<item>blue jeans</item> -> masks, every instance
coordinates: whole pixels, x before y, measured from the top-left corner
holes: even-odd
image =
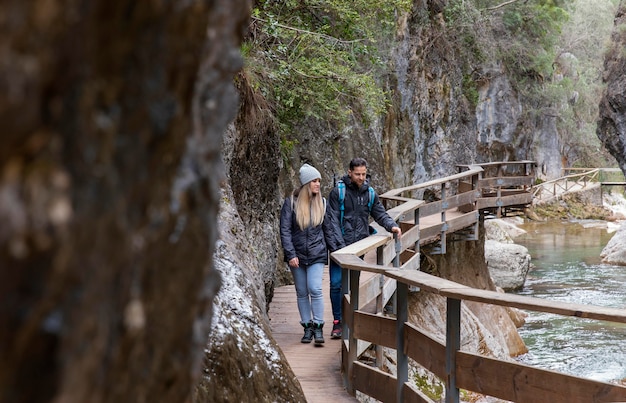
[[[316,324],[324,324],[323,316],[324,312],[322,289],[322,279],[324,263],[316,263],[309,266],[299,265],[301,266],[296,268],[290,267],[294,280],[297,298],[297,304],[301,319],[302,324],[308,323],[312,320]]]
[[[331,258],[329,266],[330,288],[330,298],[332,307],[333,319],[336,320],[341,320],[342,317],[341,313],[342,291],[342,268],[335,262]]]

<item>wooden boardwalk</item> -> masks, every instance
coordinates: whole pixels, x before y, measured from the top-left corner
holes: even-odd
[[[329,291],[328,267],[325,267],[323,279],[324,313],[325,326],[324,331],[325,344],[321,347],[315,347],[314,343],[304,344],[300,342],[303,332],[297,307],[295,289],[293,285],[279,287],[275,289],[269,312],[273,336],[286,357],[302,388],[308,403],[345,402],[358,402],[345,391],[341,375],[341,339],[330,339],[330,332],[332,328],[332,314]]]
[[[345,268],[361,272],[359,289],[353,286],[349,294],[358,307],[350,314],[353,338],[341,364],[341,341],[329,339],[332,319],[327,268],[324,272],[323,283],[326,328],[324,332],[326,343],[321,347],[299,343],[303,333],[299,320],[294,286],[276,287],[269,312],[273,335],[301,385],[307,402],[358,401],[347,393],[344,387],[344,381],[361,396],[376,398],[386,401],[395,395],[397,401],[419,401],[435,403],[424,394],[404,384],[408,378],[408,360],[412,359],[424,366],[446,383],[446,401],[459,401],[461,389],[512,401],[527,401],[553,403],[603,401],[626,402],[626,387],[619,385],[600,382],[536,368],[507,360],[503,361],[460,350],[461,302],[468,301],[589,319],[626,323],[624,310],[559,302],[475,289],[424,273],[419,271],[420,245],[437,242],[427,253],[446,253],[445,246],[449,240],[476,240],[479,215],[506,214],[509,207],[514,212],[533,203],[532,180],[527,166],[529,161],[522,161],[525,167],[524,176],[503,176],[501,165],[520,164],[512,162],[482,164],[488,168],[498,167],[497,176],[483,177],[483,167],[471,166],[466,172],[385,193],[380,197],[397,204],[386,209],[404,228],[400,244],[387,237],[372,236],[334,253],[332,258]],[[405,322],[408,309],[407,289],[411,286],[446,297],[447,303],[445,345],[420,332],[417,328]],[[397,375],[385,373],[358,361],[359,350],[364,342],[397,349]],[[398,282],[403,284],[396,302],[397,319],[371,314],[371,305],[375,298],[381,298],[383,306]],[[418,202],[402,194],[429,187],[440,188],[441,200]],[[458,194],[449,194],[448,189],[456,189],[446,183],[459,180]],[[393,260],[403,270],[386,270]],[[353,376],[343,378],[342,369]],[[383,274],[386,282],[380,282],[377,276]],[[415,225],[414,217],[419,217],[419,226]],[[357,257],[364,255],[365,263]]]
[[[397,205],[387,209],[391,216],[405,226],[403,233],[404,249],[419,244],[433,243],[439,241],[441,245],[438,250],[436,244],[433,249],[440,253],[445,253],[446,234],[465,230],[465,239],[476,238],[472,232],[477,230],[479,208],[486,209],[506,204],[512,196],[502,195],[499,189],[513,186],[526,188],[531,182],[531,176],[500,178],[503,169],[498,169],[498,178],[480,179],[484,168],[471,166],[467,171],[449,177],[390,191],[380,197]],[[325,342],[322,347],[300,343],[303,329],[299,321],[294,285],[275,288],[269,311],[273,336],[286,357],[304,392],[308,403],[335,401],[356,402],[357,400],[346,392],[341,371],[341,340],[334,340],[329,337],[332,326],[332,317],[329,293],[328,267],[323,274],[324,318],[326,323],[324,331]],[[389,279],[384,287],[368,285],[379,279],[375,274],[364,271],[360,277],[360,284],[365,288],[360,300],[369,308],[361,308],[370,311],[371,301],[379,295],[389,298],[395,287],[395,281]],[[431,188],[441,193],[442,199],[429,202],[403,197],[404,193]],[[395,255],[394,247],[380,248],[380,258],[384,265],[390,265]],[[365,262],[373,264],[377,262],[377,247],[375,245],[355,255],[365,255]],[[491,190],[497,189],[496,197],[482,197],[473,189],[475,184]],[[408,258],[411,269],[419,267],[419,259]],[[360,241],[343,249],[344,254],[350,254],[349,249],[359,246]],[[419,209],[419,229],[414,224],[415,212]],[[449,186],[448,182],[460,182],[467,186]],[[458,208],[471,205],[472,211],[459,211]],[[452,193],[453,188],[461,191]]]

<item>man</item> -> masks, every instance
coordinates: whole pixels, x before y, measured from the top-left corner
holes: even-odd
[[[399,238],[401,234],[401,229],[393,219],[389,216],[380,202],[377,194],[371,189],[373,200],[370,200],[370,188],[367,178],[367,161],[362,158],[355,158],[350,161],[348,173],[341,180],[345,185],[345,191],[343,199],[343,215],[341,211],[340,191],[337,185],[330,192],[328,200],[329,214],[333,215],[332,220],[336,233],[343,235],[339,238],[343,240],[342,248],[370,235],[369,216],[389,232],[396,233]],[[340,266],[331,260],[329,268],[330,280],[330,295],[333,314],[333,327],[331,333],[331,338],[338,339],[342,337],[341,315],[341,283],[342,271]]]

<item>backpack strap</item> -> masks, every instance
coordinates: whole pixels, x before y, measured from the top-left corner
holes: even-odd
[[[368,187],[369,197],[368,208],[370,213],[371,213],[375,198],[375,193],[374,189],[370,186]]]
[[[375,193],[374,189],[370,186],[368,187],[369,197],[368,208],[371,215],[372,208],[375,200]],[[378,232],[377,231],[374,227],[370,225],[369,227],[369,231],[370,235],[376,234]]]
[[[343,223],[344,219],[344,215],[345,207],[344,209],[345,193],[345,183],[341,180],[340,179],[337,183],[338,195],[339,206],[340,212],[340,225],[342,232],[342,236],[344,233],[344,227]]]
[[[336,185],[338,190],[338,196],[340,215],[340,224],[343,235],[344,233],[344,224],[343,226],[345,208],[344,205],[346,188],[345,190],[345,183],[341,180],[339,180]],[[369,185],[368,190],[369,196],[368,209],[371,214],[372,209],[375,199],[375,192],[373,188]]]

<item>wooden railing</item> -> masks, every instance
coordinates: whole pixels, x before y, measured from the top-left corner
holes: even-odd
[[[549,181],[543,182],[534,186],[532,191],[536,202],[540,203],[558,199],[564,194],[571,191],[585,189],[591,184],[600,184],[600,186],[626,186],[626,181],[622,172],[619,168],[564,168],[562,177]]]
[[[626,310],[571,304],[471,288],[419,271],[419,246],[423,243],[420,228],[423,221],[434,216],[438,218],[426,238],[441,237],[445,252],[445,238],[452,232],[472,228],[479,218],[478,209],[507,208],[506,202],[518,203],[520,199],[496,190],[496,196],[488,196],[497,186],[502,191],[512,190],[510,183],[483,177],[484,167],[468,166],[464,172],[442,179],[391,191],[380,196],[389,204],[396,203],[388,211],[404,229],[401,241],[381,232],[334,252],[330,257],[343,268],[343,322],[342,367],[346,389],[353,395],[358,391],[384,402],[434,402],[408,382],[408,362],[410,358],[443,380],[446,385],[445,402],[459,402],[459,388],[516,402],[565,402],[626,401],[626,387],[535,368],[515,362],[495,359],[460,350],[461,301],[470,301],[576,317],[626,323]],[[444,342],[408,323],[408,290],[434,293],[447,299],[446,338]],[[396,349],[396,376],[362,363],[357,358],[369,342],[377,346],[377,364],[382,363],[382,347]],[[433,187],[439,190],[439,200],[427,202],[410,197],[409,192],[420,192]],[[393,290],[385,285],[395,283],[395,318],[383,315],[383,307]],[[366,284],[360,284],[361,271],[377,274]],[[458,185],[459,181],[472,185],[468,190]],[[452,209],[468,211],[452,216]],[[512,180],[522,186],[528,186],[527,181]],[[487,192],[479,184],[490,187]],[[375,263],[367,256],[375,255]],[[469,215],[477,220],[466,220]]]
[[[535,161],[525,160],[521,161],[494,162],[490,163],[476,164],[470,166],[458,165],[457,168],[461,170],[471,167],[479,167],[483,169],[483,173],[480,179],[476,185],[480,191],[481,195],[476,207],[480,212],[495,214],[498,218],[510,210],[515,211],[526,207],[532,202],[533,196],[530,191],[535,182]]]

